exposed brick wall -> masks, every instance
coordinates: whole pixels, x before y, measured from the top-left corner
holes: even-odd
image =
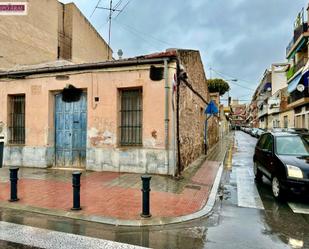
[[[188,88],[182,83],[180,87],[180,143],[181,161],[182,167],[186,167],[204,153],[204,128],[205,116],[204,111],[205,107],[205,103]],[[193,87],[199,93],[209,102],[209,96],[206,77],[199,51],[189,50],[177,50],[180,61],[188,75],[188,81]],[[215,124],[211,120],[209,128],[212,131]],[[211,140],[211,144],[213,144],[213,137]],[[211,131],[211,135],[213,135]]]

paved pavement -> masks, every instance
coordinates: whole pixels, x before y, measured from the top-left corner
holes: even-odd
[[[210,151],[208,156],[199,158],[190,168],[185,171],[181,180],[177,180],[170,177],[154,175],[151,181],[151,201],[150,205],[152,217],[148,219],[140,218],[141,208],[141,175],[125,173],[105,172],[83,172],[81,179],[81,211],[71,211],[72,203],[72,193],[71,172],[67,171],[51,169],[33,169],[21,168],[19,173],[18,190],[19,201],[14,203],[8,202],[10,188],[8,167],[0,170],[0,207],[9,208],[78,219],[116,225],[157,225],[173,223],[194,219],[207,214],[213,206],[222,171],[222,162],[232,137],[228,137],[221,141]]]

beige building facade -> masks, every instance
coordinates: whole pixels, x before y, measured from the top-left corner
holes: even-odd
[[[68,60],[74,63],[79,63],[96,62],[111,59],[112,51],[107,44],[90,23],[79,10],[74,3],[65,4],[61,3],[56,0],[30,0],[24,1],[27,5],[27,15],[2,15],[0,25],[0,41],[1,45],[0,54],[0,71],[16,67],[20,65],[29,65],[43,63],[60,59]]]
[[[3,129],[5,138],[4,164],[25,167],[48,167],[85,168],[89,170],[104,171],[151,173],[173,175],[177,174],[204,153],[203,137],[205,117],[204,112],[205,102],[185,84],[181,77],[185,77],[185,81],[205,100],[209,100],[206,78],[199,52],[190,50],[173,50],[162,53],[124,60],[57,67],[21,70],[0,73],[0,103],[2,107],[0,113],[0,121],[4,125]],[[177,91],[174,86],[175,75],[178,80]],[[216,142],[210,140],[210,146]],[[180,71],[180,66],[185,69]]]

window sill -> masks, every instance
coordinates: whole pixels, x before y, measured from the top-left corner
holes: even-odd
[[[120,150],[124,150],[135,149],[140,149],[144,148],[143,145],[118,145],[116,148]]]
[[[26,145],[24,144],[17,144],[11,143],[7,143],[7,146],[12,146],[10,147],[16,146],[23,147]]]

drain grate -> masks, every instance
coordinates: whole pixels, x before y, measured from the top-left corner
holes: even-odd
[[[198,190],[202,189],[201,188],[201,186],[195,185],[186,185],[185,188],[193,189]]]

